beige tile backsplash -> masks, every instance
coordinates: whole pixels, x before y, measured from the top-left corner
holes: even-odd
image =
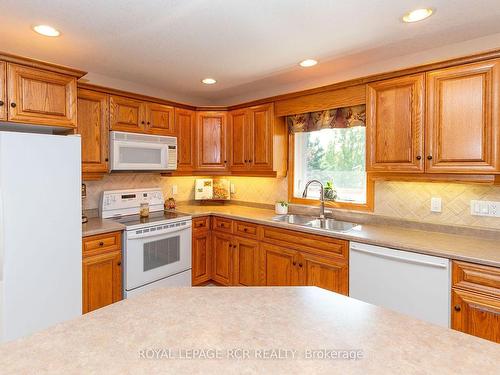
[[[377,182],[375,188],[375,214],[379,215],[422,222],[500,229],[500,218],[481,217],[470,215],[470,199],[500,201],[500,187],[469,184],[443,183],[389,182]],[[110,174],[100,181],[87,181],[87,197],[84,203],[86,209],[98,208],[100,195],[103,190],[112,190],[126,188],[152,187],[161,186],[165,196],[170,198],[173,185],[177,185],[178,192],[175,196],[177,201],[194,200],[194,177],[161,177],[157,174],[131,173]],[[287,200],[287,178],[238,177],[227,177],[235,186],[237,192],[231,196],[233,200],[269,204],[274,204],[277,200]],[[442,213],[430,213],[430,203],[431,197],[442,197]]]

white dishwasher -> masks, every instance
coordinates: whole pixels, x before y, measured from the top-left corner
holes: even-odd
[[[450,263],[449,259],[358,243],[350,242],[349,271],[349,296],[356,299],[403,313],[445,327],[450,327]]]

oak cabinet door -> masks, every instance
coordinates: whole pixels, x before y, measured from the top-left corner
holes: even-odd
[[[249,148],[250,152],[248,156],[248,162],[252,170],[260,170],[258,171],[272,170],[273,166],[273,103],[249,108],[250,124]]]
[[[226,112],[197,112],[197,130],[196,134],[197,144],[197,158],[196,169],[201,170],[226,171],[229,165],[227,158],[227,133]]]
[[[424,94],[424,74],[419,74],[368,84],[367,89],[367,128],[368,160],[367,171],[423,172],[424,168],[423,148]]]
[[[500,59],[434,71],[427,73],[427,82],[426,86],[427,96],[426,147],[426,171],[433,173],[453,172],[458,173],[492,173],[500,171],[499,154],[499,119],[500,113],[498,109],[500,105]]]
[[[144,133],[146,129],[146,112],[145,103],[141,101],[129,98],[112,95],[110,97],[110,124],[111,130],[118,131],[133,132]]]
[[[500,297],[496,297],[458,290],[459,289],[452,289],[452,320],[452,328],[463,332],[489,340],[500,343]]]
[[[233,276],[234,274],[233,283],[234,285],[249,286],[254,286],[259,285],[259,242],[252,240],[234,237],[233,238],[233,252],[234,256],[233,267]]]
[[[0,121],[6,121],[7,119],[7,108],[6,87],[6,63],[0,61]]]
[[[122,282],[121,259],[121,251],[115,251],[98,255],[83,258],[82,270],[83,278],[83,314],[113,303],[122,299]]]
[[[108,173],[109,135],[109,97],[107,94],[83,89],[78,89],[78,112],[77,133],[81,135],[82,165],[82,173]]]
[[[298,252],[294,250],[279,246],[262,243],[261,248],[263,266],[265,277],[265,285],[270,286],[293,286],[300,285],[299,275],[297,268],[297,262]]]
[[[195,166],[195,157],[194,153],[195,149],[195,131],[196,117],[194,111],[177,108],[175,110],[175,125],[177,137],[178,167],[178,171],[192,171]]]
[[[8,121],[53,126],[58,126],[74,128],[77,124],[77,89],[76,78],[60,74],[22,66],[14,64],[7,64],[7,86],[9,102]]]
[[[327,259],[309,254],[305,253],[301,253],[298,264],[301,275],[301,280],[304,286],[315,286],[346,295],[348,295],[348,267],[347,263],[337,263]]]
[[[233,262],[232,249],[233,245],[231,241],[231,235],[214,232],[212,234],[212,246],[213,264],[212,269],[213,274],[212,276],[213,280],[223,285],[230,285],[232,281],[232,260]]]
[[[243,109],[244,110],[236,110],[229,113],[230,125],[230,134],[231,162],[231,170],[246,170],[249,168],[250,150],[250,127],[247,110]]]
[[[193,234],[192,245],[192,284],[197,285],[205,282],[211,279],[211,255],[210,257],[211,240],[210,231],[204,231],[203,233]]]
[[[174,109],[173,107],[156,103],[147,103],[147,115],[146,128],[148,133],[153,134],[167,136],[171,136],[175,135],[174,116]]]

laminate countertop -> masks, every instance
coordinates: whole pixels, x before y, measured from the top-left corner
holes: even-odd
[[[87,223],[82,224],[82,237],[84,237],[101,234],[118,231],[121,231],[125,229],[125,225],[112,220],[105,219],[99,218],[89,218]]]
[[[500,234],[498,239],[487,239],[475,236],[463,235],[413,229],[400,226],[362,224],[347,232],[336,232],[273,221],[272,218],[276,215],[273,210],[237,205],[211,206],[189,205],[178,205],[177,211],[188,214],[194,217],[213,215],[278,227],[288,229],[323,235],[358,242],[436,256],[486,265],[500,267]]]
[[[497,374],[500,359],[500,345],[455,331],[437,326],[316,287],[244,287],[238,288],[196,287],[192,288],[162,288],[103,308],[22,339],[0,345],[0,366],[2,374],[217,374]]]

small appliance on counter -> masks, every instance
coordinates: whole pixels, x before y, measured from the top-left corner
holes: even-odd
[[[123,239],[124,275],[124,297],[128,298],[152,289],[167,286],[191,286],[191,247],[192,223],[191,216],[172,212],[164,211],[164,200],[162,190],[158,188],[104,191],[102,197],[100,211],[102,218],[118,221],[126,226]]]
[[[195,184],[195,200],[206,201],[230,201],[230,181],[226,179],[212,179],[208,178],[206,179],[196,179]]]

